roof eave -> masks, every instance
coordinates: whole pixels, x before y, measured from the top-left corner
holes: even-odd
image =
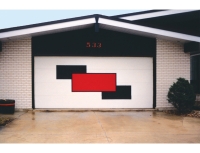
[[[130,15],[132,14],[125,16],[120,17],[118,18],[123,19],[131,21],[139,20],[143,19],[152,18],[158,17],[171,15],[176,14],[185,13],[194,11],[196,10],[161,10],[163,11],[151,12],[150,12],[142,14],[136,14]]]
[[[173,41],[187,42],[190,41],[200,42],[200,37],[184,34],[170,31],[159,29],[143,26],[137,25],[124,21],[124,22],[106,18],[101,18],[100,16],[99,20],[100,28],[101,28],[118,31],[124,32],[132,34],[135,34],[148,37],[165,39]]]
[[[200,37],[185,34],[169,31],[143,26],[133,24],[131,21],[124,20],[122,19],[118,19],[101,15],[94,15],[86,18],[82,18],[77,20],[70,21],[59,23],[57,23],[28,28],[11,31],[1,32],[0,35],[0,40],[4,41],[4,40],[21,38],[24,37],[30,37],[40,35],[49,34],[59,32],[69,31],[88,27],[93,25],[98,22],[100,28],[101,28],[123,32],[131,34],[139,35],[148,37],[165,39],[174,41],[187,42],[189,41],[200,42]]]
[[[43,35],[52,33],[68,31],[80,29],[84,28],[89,27],[96,23],[95,17],[93,16],[90,17],[77,20],[63,22],[50,24],[38,26],[31,26],[27,28],[23,28],[15,30],[8,31],[2,32],[0,34],[0,40],[4,41],[8,39],[15,39],[23,37],[30,37],[39,35]]]

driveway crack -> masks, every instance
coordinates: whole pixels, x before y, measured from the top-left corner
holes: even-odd
[[[95,115],[99,125],[100,125],[102,129],[107,140],[108,143],[110,138],[108,138],[108,137],[105,130],[104,129],[96,113],[94,112]]]

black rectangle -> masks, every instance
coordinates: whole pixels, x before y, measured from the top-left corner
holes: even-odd
[[[116,86],[116,92],[102,92],[102,99],[131,99],[131,86]]]
[[[75,73],[86,73],[86,66],[84,65],[57,65],[56,68],[56,78],[59,79],[72,79],[72,74]]]
[[[184,44],[184,52],[186,53],[191,52],[189,53],[196,52],[200,52],[200,43],[198,42],[191,42]]]

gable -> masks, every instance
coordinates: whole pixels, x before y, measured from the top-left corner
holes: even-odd
[[[72,31],[53,34],[38,36],[32,38],[32,49],[34,57],[35,56],[92,56],[135,56],[150,57],[154,56],[156,48],[156,40],[153,38],[151,38],[135,35],[112,31],[99,28],[99,32],[95,32],[94,27],[88,28],[77,30]]]

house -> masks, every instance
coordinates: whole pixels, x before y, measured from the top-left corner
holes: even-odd
[[[119,109],[123,108],[130,109],[170,109],[174,107],[167,100],[167,93],[170,87],[177,78],[182,77],[188,80],[193,84],[198,100],[200,91],[200,10],[152,10],[141,12],[111,16],[106,16],[98,14],[43,23],[4,29],[0,29],[0,99],[15,99],[15,105],[16,109]]]

